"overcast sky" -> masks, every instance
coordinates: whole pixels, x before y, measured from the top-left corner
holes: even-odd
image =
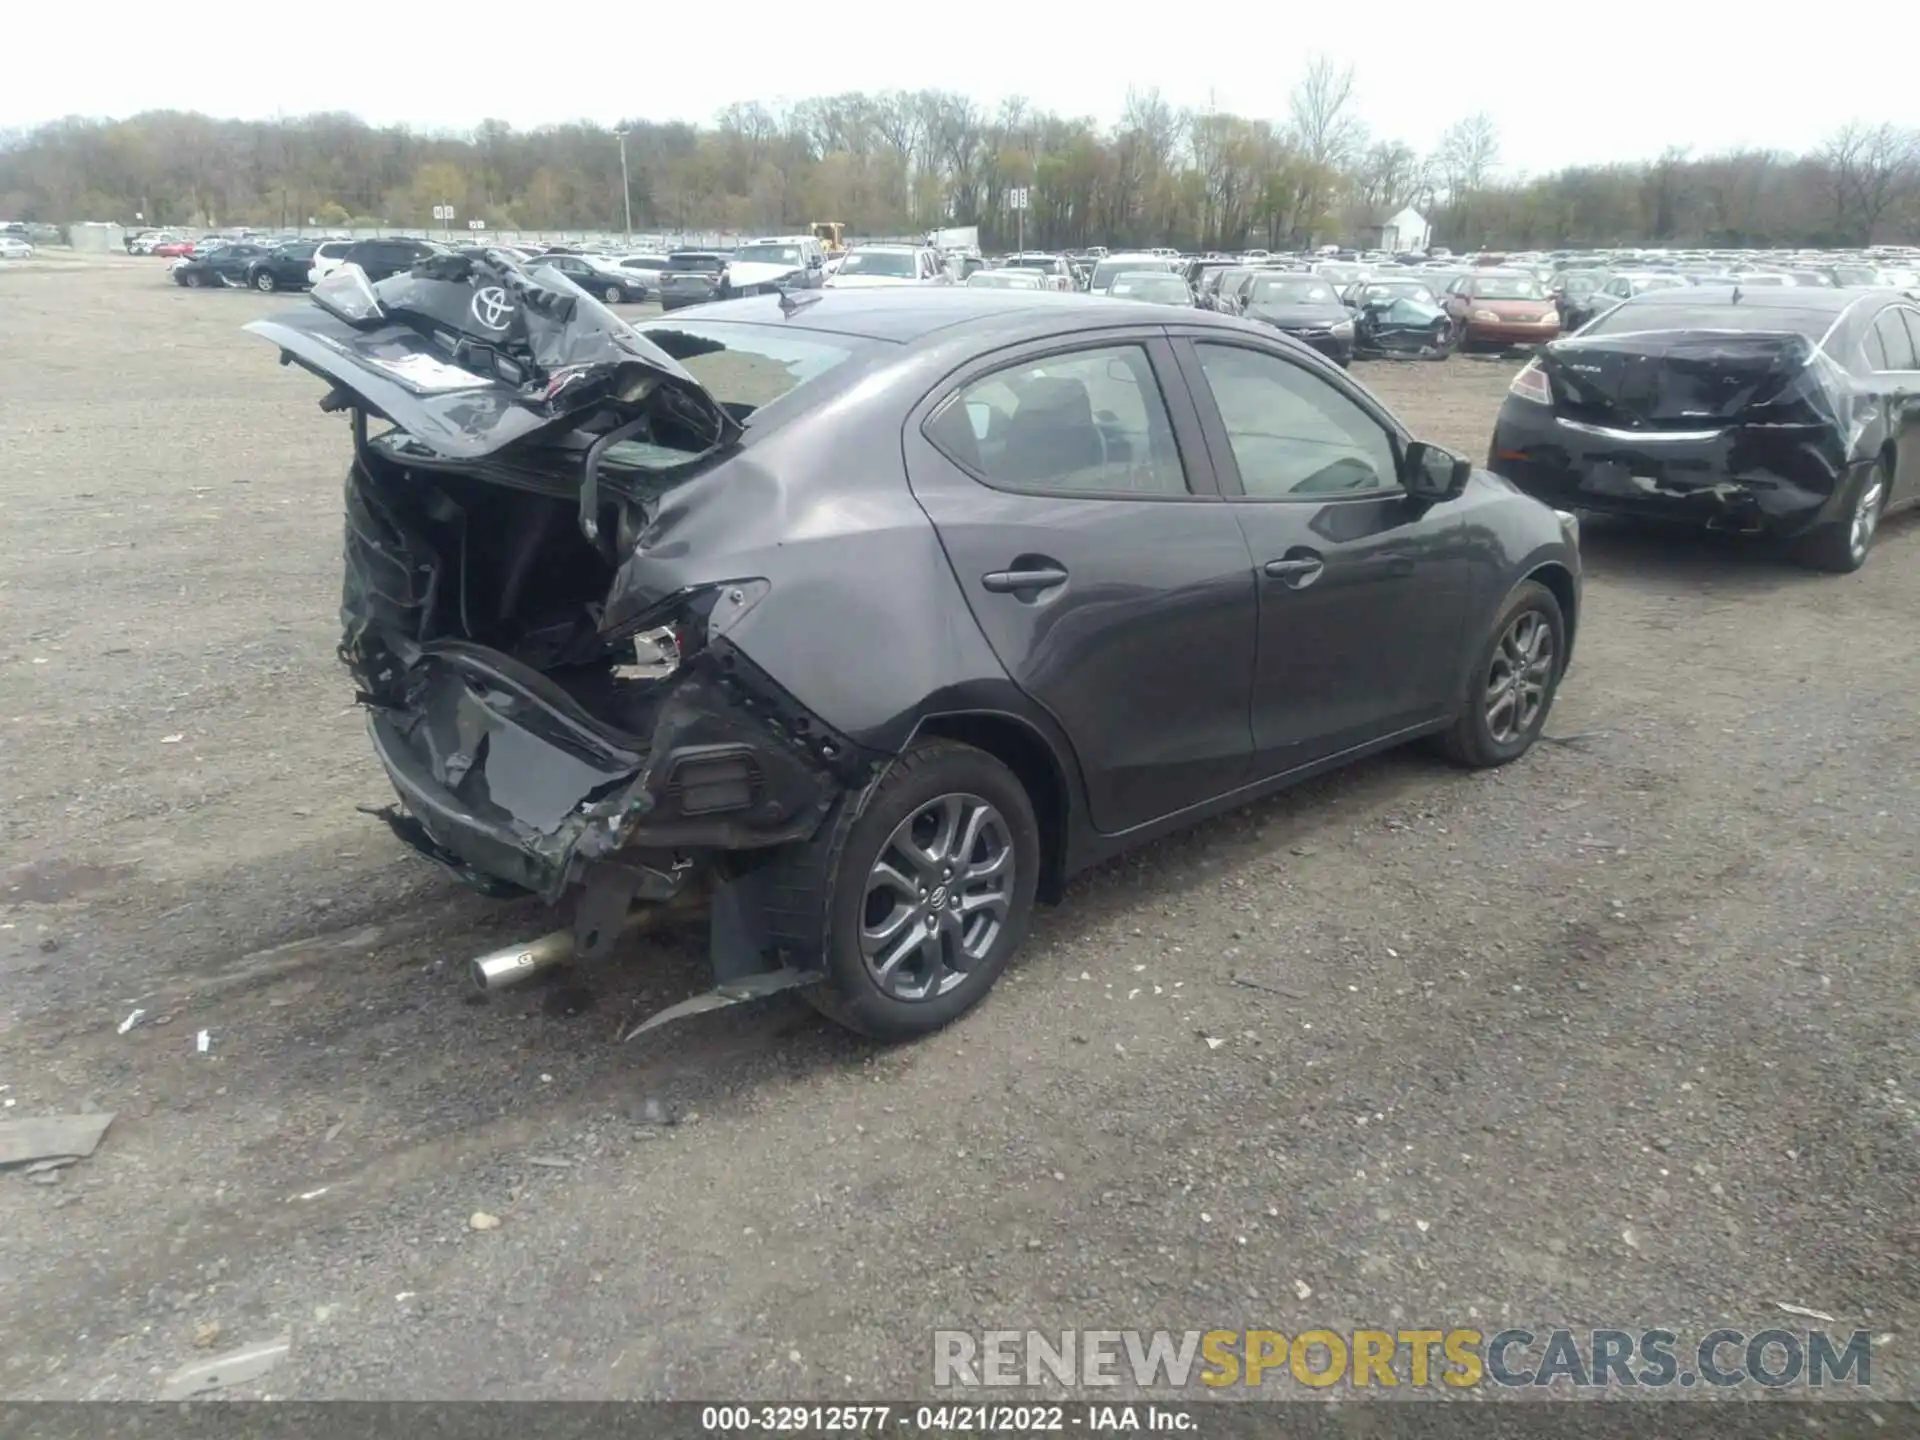
[[[1716,7],[1624,1],[1604,7],[1521,6],[1493,14],[1393,0],[1299,16],[1265,7],[1013,7],[738,0],[712,5],[365,5],[358,0],[263,5],[215,14],[161,3],[94,10],[35,5],[10,19],[0,66],[0,127],[12,129],[71,114],[123,116],[154,107],[254,118],[327,109],[424,128],[463,129],[490,115],[522,127],[575,119],[610,122],[620,116],[705,121],[730,100],[789,100],[845,90],[936,87],[964,91],[990,103],[1017,93],[1046,108],[1113,121],[1129,86],[1156,87],[1174,104],[1277,119],[1311,50],[1356,65],[1359,110],[1372,132],[1428,149],[1460,113],[1483,108],[1497,120],[1506,172],[1650,157],[1672,142],[1706,151],[1740,144],[1802,150],[1851,117],[1920,125],[1920,92],[1899,27],[1880,22],[1743,22]],[[1885,44],[1862,35],[1879,24]],[[810,34],[794,23],[817,15]]]

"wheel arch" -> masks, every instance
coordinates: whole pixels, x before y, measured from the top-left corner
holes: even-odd
[[[1579,589],[1570,571],[1558,562],[1550,561],[1536,566],[1523,578],[1541,584],[1553,594],[1561,610],[1565,635],[1565,641],[1560,668],[1563,675],[1569,666],[1578,626]]]
[[[994,756],[1011,770],[1028,794],[1040,833],[1041,864],[1036,896],[1046,903],[1057,903],[1065,884],[1072,804],[1065,765],[1048,740],[1030,724],[1014,716],[999,712],[963,711],[926,716],[914,731],[914,739],[947,739],[972,746]]]

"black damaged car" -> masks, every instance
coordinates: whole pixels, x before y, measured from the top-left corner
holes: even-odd
[[[1865,563],[1882,516],[1920,501],[1920,307],[1896,291],[1742,287],[1736,285],[1654,289],[1624,301],[1573,337],[1551,344],[1516,376],[1496,422],[1488,468],[1555,505],[1792,540],[1802,561],[1815,569],[1850,573]]]
[[[550,269],[447,256],[374,286],[350,265],[321,282],[310,306],[247,326],[324,382],[323,408],[351,415],[342,648],[400,803],[387,820],[414,847],[488,893],[533,893],[565,909],[568,928],[481,965],[486,983],[523,977],[564,956],[596,957],[661,909],[704,898],[717,988],[667,1016],[794,987],[829,1015],[876,1037],[912,1037],[950,1021],[980,999],[1070,875],[1145,840],[1387,747],[1428,736],[1460,765],[1497,767],[1533,746],[1567,667],[1580,613],[1577,524],[1413,435],[1342,372],[1272,329],[1191,310],[960,287],[757,296],[631,326]]]
[[[1442,360],[1454,352],[1457,342],[1456,328],[1432,291],[1423,282],[1398,278],[1357,282],[1346,292],[1345,302],[1354,319],[1354,354],[1371,358],[1405,357]]]
[[[1281,272],[1255,273],[1241,292],[1240,314],[1249,320],[1265,323],[1305,343],[1342,367],[1349,365],[1354,355],[1355,319],[1342,302],[1332,282],[1318,275]]]

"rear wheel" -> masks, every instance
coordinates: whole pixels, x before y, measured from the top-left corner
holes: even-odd
[[[1797,557],[1803,565],[1832,573],[1851,573],[1860,569],[1868,558],[1886,500],[1888,468],[1883,460],[1861,474],[1854,483],[1850,504],[1842,518],[1821,526],[1804,537],[1798,548]]]
[[[603,300],[610,305],[618,303],[623,299],[623,291],[619,286],[609,285],[603,291]]]
[[[858,1032],[888,1041],[923,1036],[951,1022],[982,999],[1023,940],[1030,920],[1039,863],[1039,834],[1031,803],[1020,781],[998,759],[969,745],[940,741],[916,746],[898,759],[848,827],[824,878],[826,984],[802,991],[821,1012]]]
[[[253,279],[253,287],[263,293],[273,293],[277,288],[277,281],[271,272],[263,269],[257,272]]]
[[[1566,652],[1564,616],[1553,593],[1530,579],[1515,587],[1491,628],[1491,636],[1476,656],[1456,723],[1441,739],[1440,750],[1451,762],[1470,768],[1494,768],[1520,758],[1538,739],[1556,693]]]

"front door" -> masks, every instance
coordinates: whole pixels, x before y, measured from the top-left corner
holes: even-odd
[[[1250,761],[1249,707],[1256,640],[1256,598],[1251,560],[1241,528],[1218,496],[1183,392],[1175,390],[1189,444],[1177,442],[1164,388],[1180,384],[1167,342],[1143,327],[1008,351],[973,364],[918,411],[906,430],[906,452],[913,491],[934,524],[979,626],[1014,682],[1055,718],[1075,748],[1085,778],[1092,821],[1104,833],[1126,830],[1232,790],[1244,780]]]
[[[1273,776],[1434,719],[1452,705],[1461,677],[1461,647],[1472,551],[1452,505],[1417,502],[1398,483],[1402,437],[1361,391],[1308,360],[1242,337],[1203,338],[1176,341],[1229,507],[1245,531],[1259,584],[1259,657],[1253,696],[1256,777]]]

